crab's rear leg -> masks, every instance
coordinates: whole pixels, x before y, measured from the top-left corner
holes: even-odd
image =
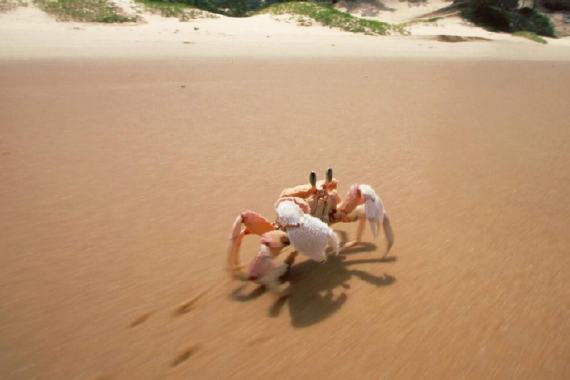
[[[245,235],[255,234],[260,236],[275,229],[273,224],[261,215],[251,211],[246,211],[237,217],[233,225],[228,245],[227,253],[228,259],[228,266],[233,275],[239,273],[242,268],[239,257],[242,240]],[[242,223],[245,227],[242,231]]]

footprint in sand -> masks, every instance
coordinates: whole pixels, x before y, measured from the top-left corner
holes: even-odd
[[[149,313],[145,313],[136,318],[128,327],[131,328],[135,327],[147,321],[154,312],[147,312]]]
[[[190,345],[182,349],[178,355],[172,363],[171,366],[174,367],[178,365],[187,360],[191,356],[195,353],[199,346],[195,345]]]
[[[260,336],[262,337],[258,337],[254,338],[247,343],[250,346],[255,346],[264,344],[272,340],[274,338],[271,336]]]
[[[174,310],[173,315],[174,317],[186,314],[193,309],[197,301],[201,298],[208,293],[209,290],[207,290],[193,298],[181,304]]]

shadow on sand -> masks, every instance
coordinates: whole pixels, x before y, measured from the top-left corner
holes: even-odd
[[[345,250],[338,256],[330,256],[325,264],[320,264],[309,260],[293,265],[290,272],[283,277],[283,281],[289,281],[291,288],[291,296],[274,302],[269,311],[269,317],[275,317],[280,314],[284,306],[288,304],[291,317],[291,322],[294,327],[299,328],[307,327],[324,320],[332,315],[344,305],[348,297],[344,291],[335,297],[332,291],[338,288],[343,289],[350,289],[349,281],[355,277],[377,287],[381,287],[393,284],[397,280],[392,276],[385,274],[379,277],[353,267],[358,264],[375,263],[387,263],[397,261],[396,257],[392,257],[369,259],[353,259],[355,253],[372,252],[376,250],[376,245],[369,243],[363,243],[355,247]],[[231,297],[235,301],[246,302],[257,298],[265,293],[265,289],[261,286],[246,294],[241,294],[246,285],[244,284],[232,292]],[[341,241],[346,241],[346,235],[342,232],[338,232]]]

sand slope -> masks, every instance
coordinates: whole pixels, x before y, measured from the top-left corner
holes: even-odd
[[[215,19],[199,19],[188,22],[142,13],[144,23],[120,25],[110,25],[75,23],[59,23],[31,5],[9,12],[0,14],[0,59],[87,58],[105,57],[110,58],[206,58],[211,57],[234,58],[262,57],[269,58],[337,58],[398,57],[503,59],[526,60],[568,60],[570,56],[570,39],[548,39],[549,44],[545,46],[525,39],[502,34],[488,32],[456,17],[451,17],[434,23],[413,25],[410,29],[413,36],[397,36],[381,37],[357,35],[315,25],[311,27],[301,27],[283,17],[273,17],[264,15],[241,19],[222,17]],[[437,35],[454,35],[483,38],[489,40],[454,44],[438,41]],[[398,14],[407,14],[401,9]]]

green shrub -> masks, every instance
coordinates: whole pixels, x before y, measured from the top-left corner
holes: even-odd
[[[275,15],[291,15],[294,21],[295,19],[298,23],[301,18],[306,22],[305,18],[309,18],[323,25],[340,29],[345,31],[370,35],[386,35],[392,32],[407,34],[403,25],[394,25],[374,20],[362,19],[337,10],[331,7],[309,2],[287,2],[273,5],[259,12],[261,14],[265,13]]]
[[[535,33],[526,31],[520,31],[513,34],[516,36],[517,36],[529,39],[536,42],[544,44],[547,44],[547,41]]]
[[[537,33],[535,34],[551,37],[555,37],[554,27],[548,17],[530,8],[526,8],[511,10],[507,10],[497,6],[491,5],[487,2],[479,1],[461,11],[462,16],[474,22],[479,25],[495,31],[500,31],[512,33],[519,31],[527,31]]]
[[[206,18],[218,18],[219,16],[196,8],[195,6],[180,2],[174,2],[158,0],[134,0],[137,2],[143,4],[146,10],[154,14],[159,14],[164,17],[175,17],[182,21],[188,21],[193,19]]]
[[[75,21],[90,22],[111,23],[134,22],[136,18],[123,15],[117,7],[105,0],[35,0],[35,3],[46,12],[53,15],[58,19],[62,21]]]

